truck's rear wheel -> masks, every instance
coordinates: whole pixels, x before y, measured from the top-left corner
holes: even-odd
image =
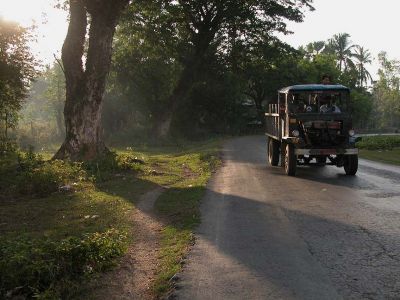
[[[344,168],[346,175],[354,175],[357,173],[358,167],[358,155],[345,155],[344,158]]]
[[[268,160],[269,164],[273,166],[277,166],[279,161],[279,142],[274,139],[269,137],[268,140]]]
[[[290,144],[286,144],[285,149],[285,153],[284,158],[285,160],[284,165],[285,169],[285,173],[290,176],[295,176],[297,167],[297,158],[294,152],[294,146]]]

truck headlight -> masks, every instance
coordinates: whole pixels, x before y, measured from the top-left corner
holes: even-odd
[[[355,131],[352,129],[350,129],[348,133],[349,133],[349,137],[350,135],[351,137],[355,135]]]
[[[292,136],[297,137],[299,136],[299,131],[297,130],[293,130],[292,132]]]

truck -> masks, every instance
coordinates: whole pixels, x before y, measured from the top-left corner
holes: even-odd
[[[358,150],[356,146],[357,138],[353,129],[350,98],[350,89],[345,86],[337,84],[305,84],[285,87],[279,90],[277,98],[270,102],[265,116],[267,143],[267,156],[270,166],[278,166],[279,162],[288,176],[295,176],[298,165],[316,165],[320,166],[331,165],[342,167],[347,175],[356,175],[358,168]]]

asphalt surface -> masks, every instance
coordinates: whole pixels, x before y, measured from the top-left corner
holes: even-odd
[[[394,299],[400,299],[400,168],[361,160],[358,173],[353,177],[345,176],[344,170],[335,166],[315,167],[298,167],[297,177],[286,176],[282,168],[268,166],[266,162],[266,138],[262,136],[237,138],[226,143],[223,152],[224,165],[213,177],[202,205],[202,223],[198,229],[196,243],[177,282],[175,296],[179,299]]]

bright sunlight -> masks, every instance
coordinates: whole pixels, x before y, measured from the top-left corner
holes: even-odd
[[[38,41],[30,45],[35,55],[40,58],[43,62],[47,64],[52,62],[54,58],[54,54],[60,56],[61,47],[66,34],[67,26],[67,12],[54,7],[57,1],[51,0],[36,0],[32,1],[22,0],[2,0],[0,3],[0,17],[4,18],[4,19],[17,22],[23,26],[28,27],[34,25],[37,27],[35,31]]]

